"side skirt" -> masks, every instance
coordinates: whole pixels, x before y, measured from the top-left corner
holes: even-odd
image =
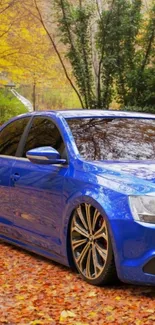
[[[38,246],[34,246],[29,244],[30,243],[22,242],[21,241],[11,238],[10,238],[4,235],[0,234],[0,240],[7,243],[14,245],[23,249],[37,254],[47,258],[51,260],[55,261],[66,266],[70,266],[66,263],[66,257],[60,255],[55,253],[56,252],[51,251],[47,251],[42,249]]]

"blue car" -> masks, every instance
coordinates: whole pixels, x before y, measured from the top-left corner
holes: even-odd
[[[68,266],[74,266],[87,282],[94,285],[100,285],[109,284],[116,281],[117,277],[122,281],[130,283],[155,284],[155,116],[150,114],[130,113],[118,111],[88,110],[65,110],[63,111],[35,112],[22,115],[12,119],[0,128],[0,239],[44,256]]]

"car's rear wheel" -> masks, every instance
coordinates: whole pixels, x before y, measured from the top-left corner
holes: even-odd
[[[85,203],[78,206],[75,210],[72,217],[70,231],[70,237],[72,253],[74,262],[77,269],[83,278],[85,280],[89,283],[94,285],[98,285],[109,284],[115,282],[117,277],[114,259],[111,241],[107,223],[104,216],[100,214],[100,212],[90,204]]]

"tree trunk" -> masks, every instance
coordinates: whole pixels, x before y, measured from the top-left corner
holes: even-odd
[[[33,110],[36,111],[36,83],[34,80],[33,87]]]

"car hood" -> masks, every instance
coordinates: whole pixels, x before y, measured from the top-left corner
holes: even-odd
[[[155,195],[155,161],[130,161],[132,162],[124,161],[106,161],[108,162],[102,161],[94,161],[89,163],[86,163],[85,168],[90,171],[98,177],[99,183],[109,188],[116,190],[120,192],[134,195],[145,194]],[[102,178],[102,183],[99,179]]]

